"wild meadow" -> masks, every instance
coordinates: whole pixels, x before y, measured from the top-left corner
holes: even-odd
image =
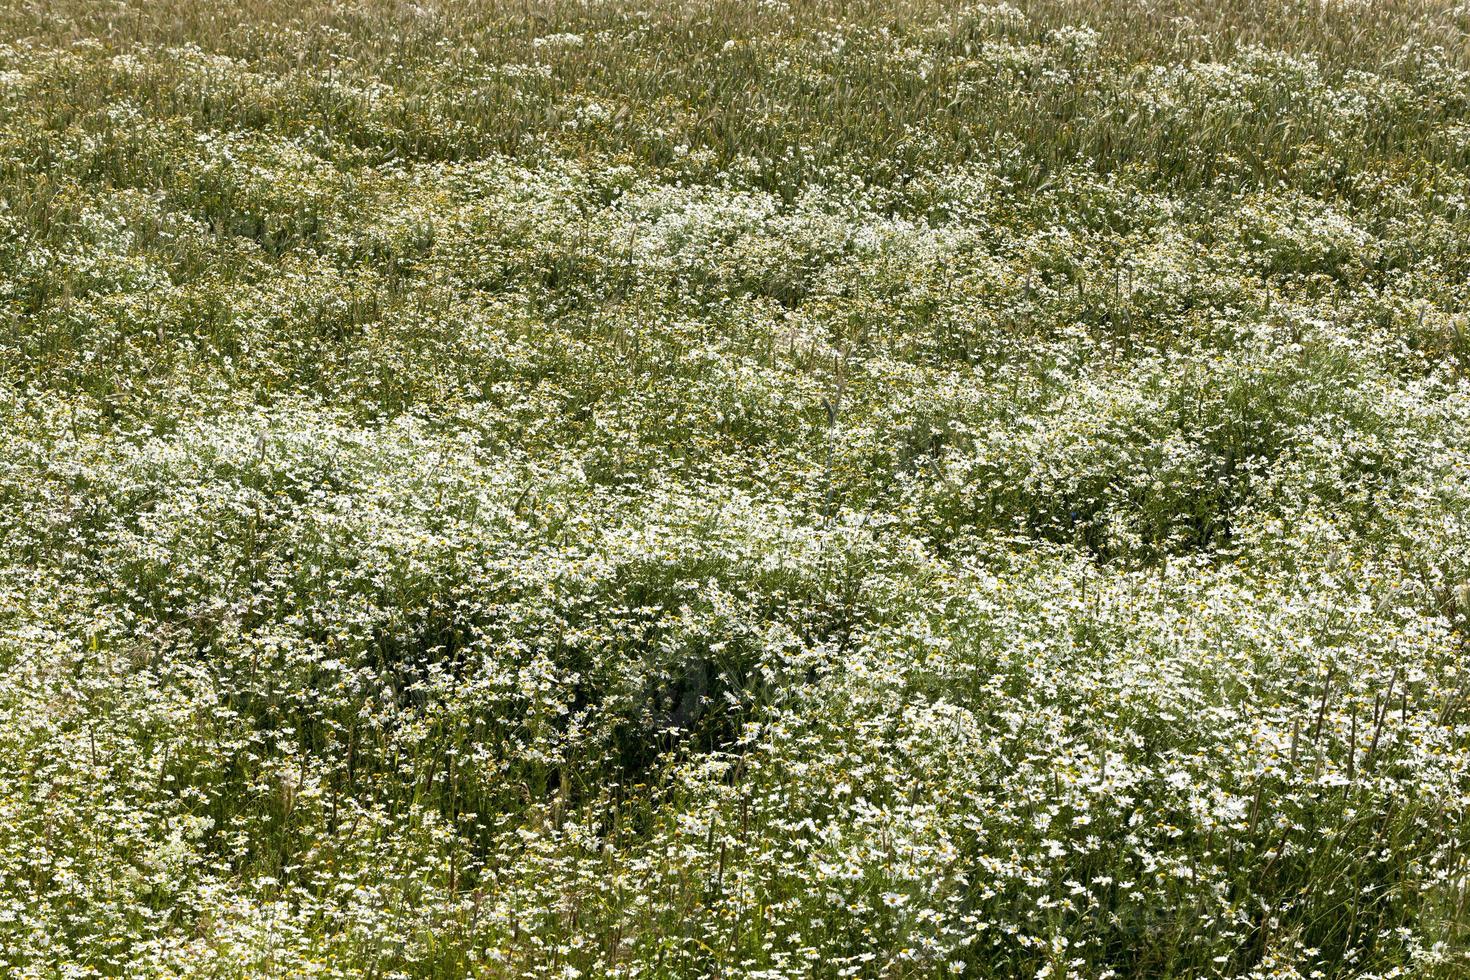
[[[0,0],[0,977],[187,978],[1460,978],[1470,970],[1470,6],[1443,0]]]

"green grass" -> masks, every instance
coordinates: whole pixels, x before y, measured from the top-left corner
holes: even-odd
[[[49,0],[0,4],[0,975],[23,977],[1461,977],[1470,967],[1470,55],[1470,9],[1445,2],[1130,2],[388,3]]]

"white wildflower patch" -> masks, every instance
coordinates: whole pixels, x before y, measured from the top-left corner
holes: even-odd
[[[0,975],[23,977],[1216,977],[1465,976],[1470,805],[1470,193],[1465,9],[1338,2],[1154,10],[1133,4],[577,4],[133,4],[58,1],[0,13],[0,610]]]

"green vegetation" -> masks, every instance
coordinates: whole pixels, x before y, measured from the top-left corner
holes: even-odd
[[[479,0],[15,0],[0,4],[0,975],[20,977],[1459,978],[1470,970],[1470,7],[1426,0],[746,1]]]

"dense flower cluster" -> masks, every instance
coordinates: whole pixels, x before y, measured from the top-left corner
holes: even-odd
[[[60,2],[0,9],[0,975],[22,977],[1230,977],[1463,977],[1470,969],[1470,243],[1470,7],[1418,2],[1160,2],[620,4]]]

